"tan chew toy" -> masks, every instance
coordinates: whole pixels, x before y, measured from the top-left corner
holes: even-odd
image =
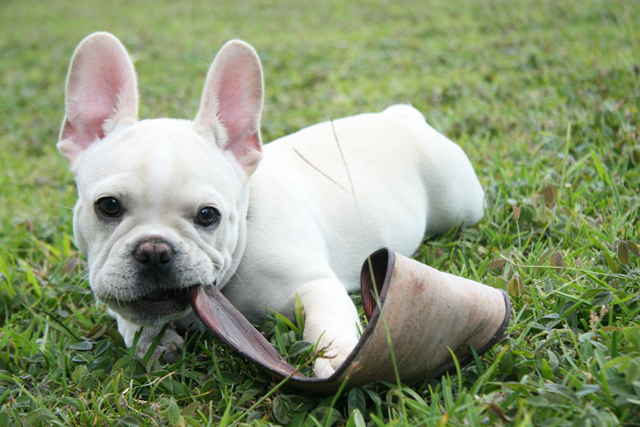
[[[505,337],[510,315],[510,301],[505,291],[445,273],[398,254],[385,247],[373,253],[364,263],[361,274],[362,302],[369,322],[357,345],[345,361],[333,375],[327,378],[309,378],[298,372],[282,358],[274,348],[222,294],[217,288],[200,286],[191,292],[191,304],[196,314],[210,330],[236,351],[280,380],[289,377],[288,383],[300,389],[323,393],[335,393],[346,380],[346,389],[382,380],[392,382],[397,380],[389,340],[391,344],[399,378],[404,384],[412,384],[440,374],[455,366],[449,349],[453,351],[461,367],[472,360],[471,345],[480,356]]]

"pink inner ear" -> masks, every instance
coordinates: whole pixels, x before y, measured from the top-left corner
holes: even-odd
[[[86,113],[87,117],[83,123],[84,133],[87,137],[86,139],[92,140],[96,138],[103,139],[105,135],[104,124],[114,112],[112,108],[110,112],[108,105],[101,103],[94,103],[93,105],[89,105]]]
[[[261,157],[261,145],[258,133],[256,131],[253,135],[246,137],[246,133],[237,141],[231,141],[230,139],[228,146],[234,156],[241,164],[245,169],[253,166],[257,164]]]
[[[81,131],[84,137],[77,142],[89,145],[96,138],[103,139],[107,131],[105,124],[116,115],[120,106],[120,100],[126,87],[132,83],[128,81],[129,71],[126,65],[114,61],[110,64],[103,64],[101,69],[95,71],[88,76],[81,89],[79,104],[82,111],[78,111],[80,120],[84,129]]]
[[[224,147],[231,151],[239,162],[246,168],[258,162],[260,158],[261,144],[258,130],[259,126],[259,118],[261,103],[261,93],[254,93],[255,88],[247,84],[245,73],[249,70],[242,70],[236,74],[224,76],[218,90],[217,96],[219,113],[218,118],[225,129],[228,139]],[[250,64],[240,64],[245,66]]]
[[[218,110],[218,116],[230,136],[234,135],[238,138],[248,138],[251,133],[256,131],[250,127],[254,126],[255,116],[254,118],[256,99],[260,97],[251,92],[251,88],[243,78],[243,73],[241,72],[236,75],[224,76],[219,85],[217,96]]]
[[[247,176],[251,175],[261,158],[261,145],[259,129],[263,97],[263,86],[261,66],[255,51],[246,43],[235,40],[229,42],[220,50],[207,76],[200,108],[195,121],[197,129],[213,131],[219,147],[230,152],[244,169]]]
[[[114,113],[114,108],[109,105],[100,99],[100,94],[96,94],[95,98],[91,99],[87,103],[83,104],[82,111],[69,112],[61,135],[61,139],[73,139],[75,143],[84,149],[97,139],[103,139],[105,136],[104,124]]]

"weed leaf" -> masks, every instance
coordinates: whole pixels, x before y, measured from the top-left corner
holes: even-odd
[[[625,265],[629,263],[629,249],[627,243],[623,241],[618,243],[617,251],[619,263],[625,264]]]
[[[181,418],[180,413],[180,411],[174,399],[171,399],[167,409],[167,413],[166,415],[169,422],[171,426],[178,426],[180,423]]]
[[[292,421],[293,406],[292,402],[287,396],[283,395],[279,395],[274,398],[273,403],[273,413],[275,418],[279,423],[284,424],[288,424]]]

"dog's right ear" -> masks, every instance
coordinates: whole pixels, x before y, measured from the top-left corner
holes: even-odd
[[[104,138],[119,124],[132,124],[137,121],[138,103],[137,81],[133,64],[125,48],[117,38],[109,33],[99,32],[90,35],[79,44],[72,58],[66,86],[66,109],[58,145],[58,149],[71,165],[72,170],[76,169],[75,164],[82,152],[95,142]]]
[[[232,40],[225,44],[218,53],[208,73],[199,110],[194,122],[197,132],[212,133],[219,147],[232,155],[242,168],[248,178],[253,173],[262,157],[260,130],[260,119],[263,101],[263,80],[261,64],[255,50],[247,43],[237,40]]]

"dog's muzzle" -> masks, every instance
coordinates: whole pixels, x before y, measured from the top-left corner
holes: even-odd
[[[128,300],[115,299],[108,302],[111,307],[122,314],[131,321],[143,323],[152,323],[161,322],[172,316],[185,311],[189,308],[189,293],[200,284],[192,284],[181,283],[177,267],[179,254],[169,242],[160,236],[149,236],[137,244],[131,251],[132,262],[136,265],[135,271],[136,296]]]
[[[136,281],[138,284],[140,292],[143,296],[153,300],[162,300],[170,298],[184,286],[181,282],[178,272],[179,266],[178,254],[176,250],[168,241],[158,236],[150,236],[139,242],[133,249],[131,253],[137,276]]]

